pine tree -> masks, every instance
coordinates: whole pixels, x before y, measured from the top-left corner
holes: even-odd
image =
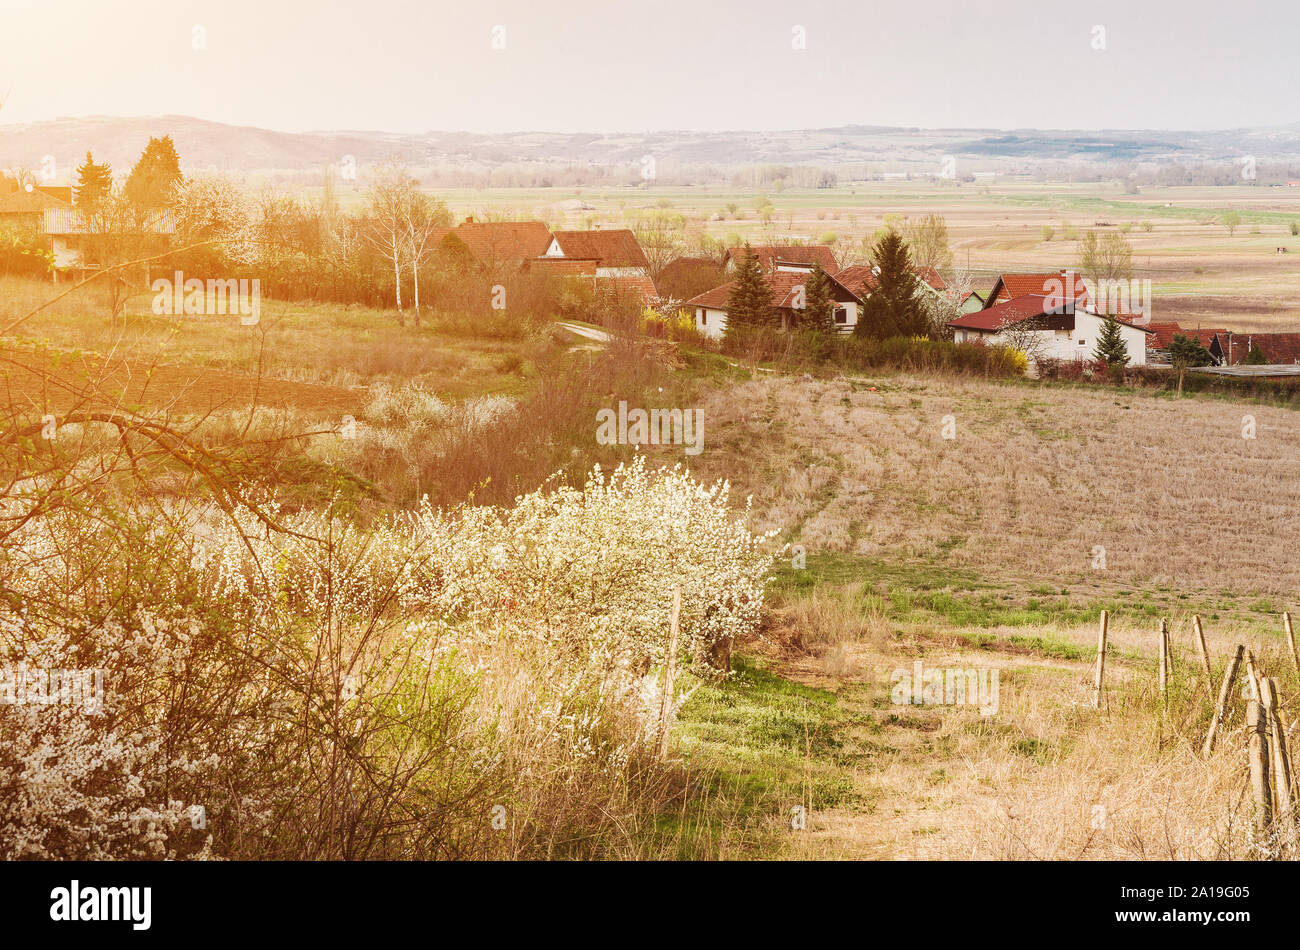
[[[901,236],[891,229],[881,236],[872,251],[872,259],[875,267],[877,286],[865,299],[861,314],[854,329],[855,333],[879,339],[925,335],[931,330],[929,312],[917,294],[918,279],[913,269],[908,248]]]
[[[834,319],[835,301],[832,295],[831,280],[819,263],[815,262],[811,271],[805,282],[805,309],[802,322],[803,328],[827,334],[834,334],[836,330]]]
[[[757,257],[747,242],[744,255],[737,267],[735,279],[727,301],[727,327],[761,327],[771,325],[775,317],[770,302],[770,290]]]
[[[77,168],[77,182],[74,192],[77,204],[89,209],[97,208],[112,191],[112,176],[111,167],[106,163],[96,163],[88,150],[83,164]]]
[[[1249,352],[1245,361],[1246,365],[1267,365],[1267,358],[1257,343],[1252,342]]]
[[[182,180],[178,155],[171,137],[158,138],[151,137],[140,158],[130,172],[124,186],[124,192],[131,205],[141,212],[165,208],[170,204],[174,187]]]
[[[1126,344],[1123,339],[1119,322],[1112,317],[1106,317],[1100,331],[1097,344],[1093,354],[1094,358],[1112,367],[1124,367],[1130,360]]]

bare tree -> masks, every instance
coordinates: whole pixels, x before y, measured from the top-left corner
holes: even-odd
[[[396,306],[400,314],[403,310],[401,287],[401,276],[403,261],[408,258],[410,237],[407,226],[411,205],[417,192],[415,182],[404,168],[396,165],[387,165],[378,169],[373,182],[367,191],[367,208],[370,221],[366,233],[367,240],[393,264]]]
[[[420,268],[432,251],[434,244],[433,238],[438,229],[450,226],[451,216],[445,205],[422,192],[415,191],[410,196],[403,210],[409,261],[413,282],[413,301],[415,325],[419,328],[421,311],[420,290]]]
[[[1080,267],[1085,278],[1092,280],[1099,291],[1104,281],[1129,280],[1132,275],[1132,244],[1117,232],[1110,232],[1099,238],[1096,232],[1088,231],[1080,242]]]
[[[1007,320],[999,326],[997,333],[1001,338],[1003,344],[1024,354],[1030,364],[1036,365],[1047,356],[1048,350],[1047,334],[1043,332],[1049,328],[1040,316],[1021,320]]]
[[[682,214],[663,209],[650,209],[636,216],[632,224],[632,229],[648,260],[651,279],[657,279],[664,268],[681,254],[684,248],[685,219]]]
[[[945,219],[941,216],[930,214],[915,221],[908,219],[903,227],[903,236],[907,242],[913,263],[919,269],[932,268],[936,270],[948,268],[952,265],[953,258],[949,245],[949,237]]]

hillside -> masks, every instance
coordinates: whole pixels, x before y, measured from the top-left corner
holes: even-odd
[[[925,129],[855,125],[807,130],[699,132],[675,129],[649,133],[525,132],[490,134],[438,130],[418,134],[352,130],[282,132],[175,115],[146,117],[64,117],[48,122],[0,125],[0,166],[39,166],[42,156],[52,153],[62,168],[78,163],[88,147],[116,168],[126,168],[136,159],[150,135],[172,135],[189,170],[217,168],[232,172],[309,170],[350,155],[362,163],[393,159],[418,166],[447,165],[483,169],[511,163],[634,165],[650,153],[660,165],[719,166],[778,163],[836,166],[866,163],[920,174],[935,173],[946,155],[966,159],[963,165],[991,170],[1025,170],[1039,163],[1175,162],[1218,161],[1249,154],[1264,162],[1300,159],[1300,126],[1198,132],[1149,130]]]

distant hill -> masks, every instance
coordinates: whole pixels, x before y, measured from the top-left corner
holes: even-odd
[[[758,131],[619,133],[504,133],[433,132],[413,134],[355,131],[290,133],[218,123],[185,116],[152,117],[78,117],[31,124],[0,125],[0,167],[39,167],[44,156],[53,154],[61,170],[77,165],[88,148],[122,172],[136,160],[150,135],[172,135],[188,171],[215,168],[234,172],[305,171],[351,157],[361,164],[394,159],[413,166],[454,166],[481,169],[524,163],[618,166],[635,164],[651,154],[659,165],[735,167],[756,164],[797,164],[832,167],[862,163],[898,171],[938,169],[947,155],[963,160],[963,168],[1024,169],[1038,163],[1154,163],[1219,161],[1252,154],[1259,162],[1300,162],[1300,125],[1209,132],[950,129],[938,130],[860,126],[767,132]]]

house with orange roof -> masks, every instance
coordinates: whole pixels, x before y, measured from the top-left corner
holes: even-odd
[[[804,315],[803,302],[806,297],[807,270],[774,270],[763,273],[769,292],[769,304],[782,315],[784,326],[796,326]],[[731,294],[736,282],[731,281],[688,300],[684,307],[694,312],[696,327],[703,335],[716,339],[723,337],[727,323],[727,311]],[[861,298],[833,275],[828,274],[832,299],[834,303],[833,320],[840,333],[851,333],[856,324],[862,302]]]
[[[605,229],[597,227],[582,231],[556,231],[539,263],[566,260],[584,261],[594,266],[595,289],[622,298],[637,300],[647,306],[656,303],[659,297],[650,273],[650,264],[634,233],[628,229]]]
[[[551,244],[552,236],[548,227],[541,221],[480,222],[471,216],[455,227],[436,231],[433,236],[434,245],[440,244],[452,233],[465,246],[476,263],[494,274],[520,269],[529,261],[543,255]]]

